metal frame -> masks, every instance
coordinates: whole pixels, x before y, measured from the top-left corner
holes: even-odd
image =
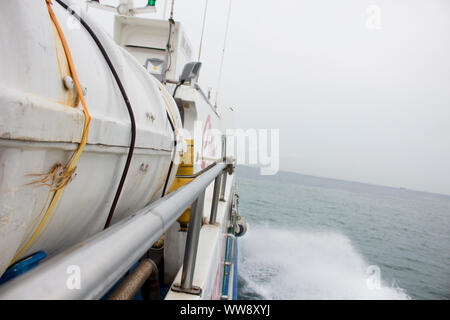
[[[189,222],[189,227],[186,242],[182,272],[180,285],[175,284],[173,287],[175,291],[200,295],[201,293],[201,288],[193,286],[193,279],[195,268],[196,259],[201,226],[202,226],[203,211],[204,203],[205,193],[204,190],[191,206],[191,212]]]
[[[221,192],[221,187],[223,192],[224,192],[225,186],[221,184],[222,179],[222,175],[220,174],[215,178],[214,187],[211,210],[209,223],[213,225],[216,224],[217,211],[219,200],[219,195]]]
[[[219,196],[220,201],[225,201],[225,196],[227,177],[227,172],[228,171],[224,170],[221,180],[222,184],[221,187],[220,198]],[[228,161],[227,156],[227,137],[228,136],[224,135],[222,137],[222,157],[225,162],[227,162]]]
[[[228,277],[228,290],[226,295],[221,295],[221,300],[228,300],[232,299],[232,294],[234,289],[232,284],[233,282],[233,273],[235,272],[234,267],[235,252],[236,236],[228,232],[227,237],[227,242],[229,237],[230,238],[232,239],[231,245],[230,260],[224,262],[224,267],[227,266],[229,267],[229,271],[227,275]]]
[[[227,179],[227,171],[224,171],[222,175],[223,175],[222,180],[222,184],[220,196],[220,201],[226,201],[225,196],[226,187]]]

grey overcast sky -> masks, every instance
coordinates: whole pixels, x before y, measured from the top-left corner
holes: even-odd
[[[219,99],[220,103],[233,106],[236,111],[236,125],[241,128],[280,128],[280,169],[307,174],[446,194],[450,194],[450,1],[444,0],[233,0],[229,33]],[[200,83],[205,90],[216,87],[229,0],[209,0],[205,37],[202,55],[203,65]],[[183,23],[194,47],[198,48],[205,0],[175,0],[175,18]],[[112,32],[112,20],[106,14],[91,11],[108,30]],[[368,28],[368,21],[373,22],[374,7],[379,9],[378,29]],[[159,0],[157,4],[161,17],[165,1]]]

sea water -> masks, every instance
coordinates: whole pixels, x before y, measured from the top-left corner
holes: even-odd
[[[285,172],[272,176],[261,176],[256,168],[237,167],[237,190],[240,197],[239,211],[247,219],[249,227],[246,235],[239,239],[239,299],[450,299],[450,196],[315,177]]]

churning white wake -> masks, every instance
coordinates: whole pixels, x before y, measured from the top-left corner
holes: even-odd
[[[378,288],[368,285],[368,265],[352,246],[350,241],[346,236],[336,233],[311,232],[296,230],[283,230],[257,226],[250,229],[248,233],[239,242],[240,255],[239,275],[244,281],[243,291],[256,293],[264,299],[408,299],[407,295],[400,289],[390,287],[383,283]]]

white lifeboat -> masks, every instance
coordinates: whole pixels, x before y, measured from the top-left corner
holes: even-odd
[[[64,9],[55,3],[52,7],[67,41],[91,117],[87,143],[66,186],[39,234],[30,242],[40,224],[54,194],[49,176],[58,165],[64,165],[70,160],[81,141],[85,119],[77,92],[70,84],[70,70],[61,40],[51,19],[45,1],[0,1],[0,57],[0,170],[0,275],[13,262],[39,251],[44,251],[49,255],[62,250],[89,237],[103,229],[124,168],[130,145],[131,127],[129,114],[117,83],[93,38],[83,27],[73,23],[73,17]],[[87,16],[84,18],[100,40],[117,71],[133,110],[136,123],[136,142],[131,164],[111,223],[116,222],[161,197],[173,156],[179,154],[179,150],[174,150],[174,132],[170,120],[176,129],[182,126],[176,103],[160,82],[146,71],[136,59],[118,45]],[[174,165],[168,184],[173,180],[177,169]]]

